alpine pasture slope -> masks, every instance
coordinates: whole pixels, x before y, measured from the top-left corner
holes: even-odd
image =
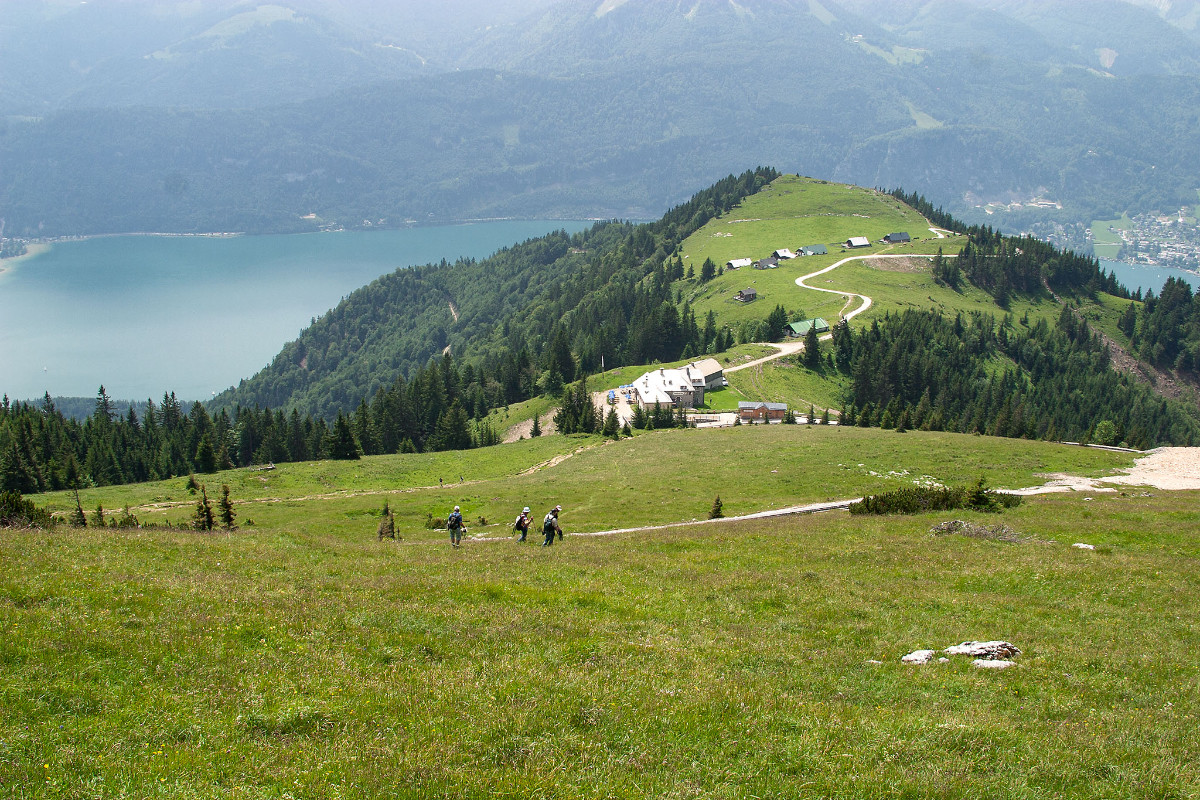
[[[1132,463],[1132,454],[1030,441],[951,434],[796,426],[745,426],[731,429],[655,431],[610,444],[591,436],[552,436],[462,453],[396,455],[225,472],[204,478],[209,488],[231,485],[240,528],[210,535],[173,528],[6,531],[0,539],[0,782],[16,797],[466,797],[883,796],[1185,797],[1200,789],[1195,652],[1197,569],[1197,493],[1081,493],[1037,497],[998,518],[973,512],[875,520],[836,514],[698,525],[597,537],[572,533],[703,518],[719,492],[728,515],[933,481],[956,482],[984,474],[992,485],[1014,488],[1040,483],[1045,472],[1103,476]],[[84,509],[128,507],[143,522],[185,524],[197,501],[179,480],[83,491]],[[916,667],[899,662],[904,653],[970,640],[1007,639],[1022,649],[1015,668],[975,670],[967,659]],[[549,549],[513,541],[510,521],[524,504],[541,513],[562,503],[567,539]],[[1013,527],[1021,542],[931,535],[931,527],[953,518]],[[462,504],[471,532],[459,551],[423,523]],[[374,532],[385,501],[395,514],[400,539],[379,541]],[[47,496],[59,513],[74,507],[73,496]]]
[[[961,511],[881,520],[832,514],[707,522],[716,495],[729,517],[913,486],[986,480],[993,488],[1024,489],[1061,474],[1104,478],[1132,465],[1136,454],[1038,441],[935,432],[780,425],[649,431],[613,443],[592,435],[546,436],[477,450],[287,464],[203,475],[210,499],[230,485],[239,527],[208,535],[186,530],[198,504],[185,479],[83,490],[79,500],[89,517],[135,515],[146,527],[3,532],[0,547],[0,783],[18,797],[685,797],[1187,797],[1200,792],[1195,592],[1200,589],[1199,494],[1128,487],[1032,497],[1000,516]],[[684,242],[682,254],[763,257],[772,249],[915,229],[920,222],[880,194],[788,177]],[[874,300],[855,326],[910,305],[1003,314],[982,291],[941,288],[923,265],[938,250],[962,246],[929,233],[907,249],[914,261],[846,264],[818,279]],[[794,282],[845,257],[833,247],[829,256],[676,284],[696,309],[733,325],[764,316],[776,303],[809,315],[829,299]],[[838,379],[782,359],[732,375],[725,403],[741,386],[799,404],[807,393],[837,399]],[[979,670],[963,659],[912,667],[899,659],[913,650],[995,638],[1022,650],[1013,669]],[[528,504],[536,520],[561,503],[567,538],[549,549],[513,541],[511,520]],[[1012,528],[1004,538],[934,535],[934,527],[953,519]],[[425,526],[461,504],[469,531],[463,549],[451,550],[445,532]],[[1060,310],[1050,299],[1015,299],[1009,312],[1053,319]],[[830,214],[809,216],[792,203],[805,191],[829,199]],[[595,378],[595,389],[629,381],[641,368],[626,366]],[[726,302],[749,279],[763,297],[747,307]],[[395,516],[398,540],[376,538],[384,504]],[[746,343],[719,358],[751,360],[767,346]],[[58,515],[75,509],[73,494],[43,496]],[[1107,318],[1118,306],[1099,299],[1082,310]]]

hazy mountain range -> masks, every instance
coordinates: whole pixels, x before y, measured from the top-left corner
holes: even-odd
[[[293,230],[497,216],[653,216],[720,176],[759,164],[842,181],[918,190],[963,218],[979,218],[982,201],[1045,199],[1062,203],[1064,221],[1129,210],[1170,209],[1195,200],[1200,176],[1200,3],[1098,1],[1094,2],[809,0],[545,0],[390,4],[331,0],[266,3],[54,2],[6,1],[0,27],[0,212],[10,236],[137,230]],[[996,219],[1020,225],[1021,214]]]

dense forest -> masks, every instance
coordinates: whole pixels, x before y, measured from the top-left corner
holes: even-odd
[[[1185,281],[1170,277],[1159,295],[1147,294],[1139,310],[1137,304],[1132,302],[1120,319],[1121,331],[1131,339],[1132,348],[1142,360],[1161,368],[1183,371],[1194,375],[1200,373],[1200,295],[1194,295],[1190,286]]]
[[[673,256],[678,245],[696,229],[779,176],[774,169],[760,168],[723,179],[651,224],[600,223],[578,234],[554,233],[498,252],[489,258],[398,270],[356,291],[289,343],[263,371],[214,399],[213,408],[241,406],[292,407],[328,420],[445,352],[463,357],[484,375],[489,407],[529,398],[598,369],[602,361],[609,367],[663,360],[724,349],[731,335],[674,303],[669,284],[682,267]]]
[[[172,394],[165,395],[159,404],[147,400],[140,413],[132,407],[120,414],[101,386],[91,415],[82,421],[64,415],[48,395],[38,405],[0,401],[0,489],[25,493],[153,480],[238,467],[327,458],[354,459],[362,455],[459,449],[498,444],[499,438],[481,418],[488,409],[487,377],[447,356],[417,370],[411,380],[397,379],[390,387],[377,390],[369,402],[364,398],[352,413],[339,413],[331,424],[298,411],[240,406],[211,415],[200,402],[185,410]]]
[[[1200,441],[1200,416],[1196,409],[1159,397],[1149,387],[1111,368],[1108,352],[1095,333],[1065,305],[1057,323],[1014,321],[1008,314],[1000,320],[984,314],[946,316],[934,311],[909,311],[883,318],[857,334],[843,322],[834,329],[832,362],[853,380],[842,423],[898,429],[942,430],[1021,438],[1084,441],[1148,448],[1166,442],[1190,446]]]

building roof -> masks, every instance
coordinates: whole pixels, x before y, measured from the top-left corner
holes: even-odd
[[[685,368],[662,368],[645,373],[635,381],[633,385],[643,403],[667,405],[674,403],[674,395],[694,392],[697,380],[702,386],[703,378],[700,370]]]
[[[733,259],[727,262],[726,261],[726,266],[731,269],[736,269],[751,266],[755,261],[751,258],[741,258],[737,259]]]
[[[739,412],[745,410],[756,410],[760,408],[764,408],[770,411],[786,411],[788,407],[786,403],[772,403],[760,401],[739,401],[738,407]]]
[[[829,330],[829,324],[822,318],[814,318],[791,323],[788,325],[796,335],[805,335],[810,327],[815,327],[817,332],[821,332]]]
[[[860,237],[852,237],[845,241],[849,247],[866,247],[870,246],[870,240],[866,237],[858,236]]]
[[[883,238],[890,243],[905,242],[909,242],[912,240],[908,232],[895,232],[889,234]]]
[[[778,264],[778,260],[773,257],[767,257],[769,258],[762,259],[754,263],[754,267],[757,269],[764,269],[775,268]]]
[[[773,257],[781,259],[791,259],[797,256],[787,248],[782,248],[774,251],[772,255]]]
[[[752,288],[747,288],[739,291],[738,294],[745,296],[756,295],[756,289],[751,287]]]
[[[687,364],[687,367],[699,374],[706,380],[713,376],[723,373],[723,368],[717,360],[712,358],[707,358]]]
[[[806,246],[801,248],[801,255],[821,255],[828,254],[828,250],[825,244],[817,244],[815,245]]]

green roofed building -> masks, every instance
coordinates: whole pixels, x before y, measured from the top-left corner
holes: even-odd
[[[830,328],[829,324],[822,318],[815,318],[794,322],[789,324],[792,336],[801,337],[808,333],[809,327],[815,327],[817,334],[828,332]]]

